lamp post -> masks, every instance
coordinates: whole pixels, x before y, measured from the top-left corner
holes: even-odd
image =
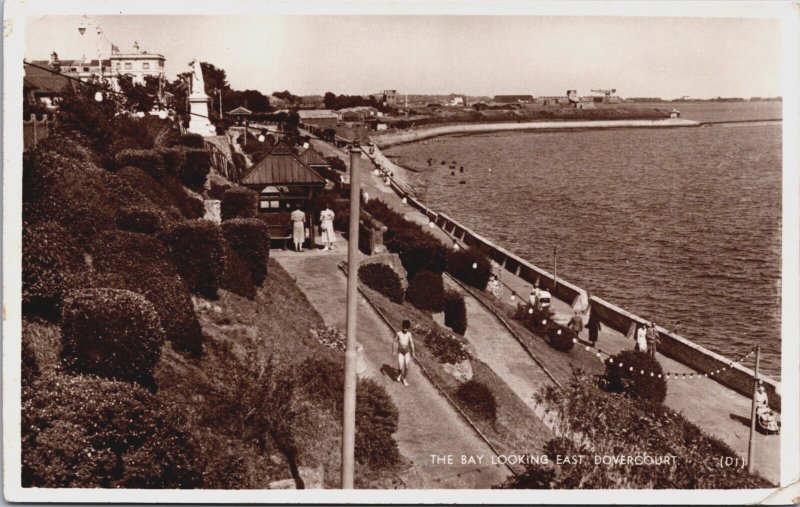
[[[747,471],[752,474],[754,468],[755,442],[754,438],[756,429],[756,421],[757,413],[756,396],[758,392],[759,380],[760,352],[760,343],[756,347],[756,352],[754,376],[754,380],[753,397],[751,405],[751,421],[749,437]]]
[[[360,205],[360,188],[358,162],[361,154],[357,139],[350,150],[350,210],[348,244],[348,265],[346,319],[346,337],[343,424],[341,488],[346,489],[353,489],[356,393],[357,380],[356,375],[357,296],[358,256]]]

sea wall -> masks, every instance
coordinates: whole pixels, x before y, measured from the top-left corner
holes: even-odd
[[[425,215],[439,227],[456,239],[471,247],[480,248],[508,271],[530,283],[537,282],[548,289],[554,297],[574,307],[581,299],[586,300],[586,291],[530,263],[509,251],[495,244],[444,214],[431,210],[405,191],[392,180],[389,184],[397,194],[406,198],[408,204]],[[660,337],[659,352],[669,358],[681,363],[744,396],[751,397],[753,393],[755,372],[725,357],[692,342],[661,327],[657,327]],[[626,336],[631,336],[633,326],[646,324],[646,320],[598,297],[592,296],[588,298],[593,313],[597,313],[602,324]],[[777,411],[781,411],[781,399],[778,382],[762,374],[758,376],[763,382],[769,397],[770,406]]]
[[[385,133],[371,133],[370,138],[379,148],[386,148],[397,145],[452,134],[493,132],[498,131],[529,130],[595,129],[616,128],[657,128],[698,127],[700,122],[678,118],[676,119],[644,120],[604,120],[582,121],[578,120],[482,123],[450,124],[431,127],[423,127],[400,131],[392,131]]]

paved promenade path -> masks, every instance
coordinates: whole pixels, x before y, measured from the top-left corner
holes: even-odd
[[[380,318],[363,298],[359,296],[358,311],[358,340],[364,348],[367,366],[366,376],[384,386],[399,409],[399,429],[395,435],[401,453],[413,462],[421,482],[420,488],[488,488],[502,482],[509,473],[506,468],[485,463],[481,466],[461,465],[458,461],[461,455],[491,455],[492,451],[458,415],[448,402],[422,374],[419,369],[413,367],[409,380],[410,386],[406,387],[389,378],[381,371],[385,364],[396,368],[396,361],[391,354],[393,332]],[[333,252],[325,252],[318,250],[299,253],[275,250],[271,254],[294,278],[311,303],[323,318],[327,326],[334,326],[342,330],[346,329],[346,277],[336,266],[346,258],[346,241],[338,241]],[[454,454],[455,465],[431,465],[430,454]]]
[[[681,413],[700,428],[730,445],[740,456],[746,458],[748,451],[751,400],[707,378],[696,378],[692,380],[671,380],[668,384],[667,406]],[[492,367],[525,402],[529,402],[523,394],[529,392],[542,377],[540,370],[534,370],[532,379],[528,374],[522,374],[519,367],[523,354],[509,357],[506,365],[499,364],[503,358],[487,347],[484,354],[479,349],[479,356]],[[427,217],[403,202],[380,178],[371,174],[374,167],[369,160],[362,159],[360,163],[362,187],[368,192],[371,198],[379,198],[408,219],[423,225],[429,224]],[[755,470],[769,480],[777,483],[780,479],[780,436],[756,433]],[[599,335],[598,346],[610,353],[633,348],[633,341],[605,326]],[[503,282],[520,294],[524,295],[530,293],[530,284],[508,272],[503,272]],[[658,354],[657,358],[666,372],[690,373],[694,371],[682,364]],[[556,321],[567,323],[574,310],[567,304],[554,298],[553,308],[556,312]],[[326,150],[326,155],[337,155],[350,166],[346,153],[320,141],[313,141],[315,148]],[[479,303],[473,300],[468,318],[471,328],[474,321],[486,323],[488,319],[477,310]],[[437,227],[428,229],[433,235],[451,244],[450,236]],[[491,336],[503,336],[504,329],[498,321],[496,329],[486,332]],[[487,340],[471,335],[468,328],[468,338],[478,347]],[[503,346],[513,347],[506,340],[502,340]],[[580,338],[588,339],[585,330]],[[509,293],[507,289],[505,293],[507,300]],[[401,168],[394,173],[405,171]]]

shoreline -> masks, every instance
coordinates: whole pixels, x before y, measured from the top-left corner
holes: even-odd
[[[442,136],[456,134],[473,134],[506,131],[561,131],[618,128],[665,128],[698,127],[702,124],[698,121],[676,118],[678,119],[644,120],[577,120],[477,123],[455,124],[430,127],[372,135],[371,139],[378,147],[383,149]]]

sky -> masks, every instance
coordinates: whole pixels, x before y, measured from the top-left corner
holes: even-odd
[[[195,57],[225,69],[231,86],[236,89],[256,89],[266,93],[287,89],[298,95],[321,95],[330,90],[338,94],[367,94],[390,88],[408,94],[442,94],[491,95],[502,94],[563,95],[567,89],[577,89],[580,95],[588,95],[591,89],[615,88],[621,97],[658,97],[781,96],[781,26],[776,19],[633,17],[461,16],[354,16],[154,16],[94,16],[108,39],[127,53],[137,40],[141,49],[165,55],[168,78],[188,70],[188,63]],[[78,29],[82,16],[49,16],[27,18],[24,55],[29,59],[47,59],[54,49],[62,59],[97,56],[98,37],[91,27],[81,36]],[[100,40],[100,52],[107,58],[111,49],[108,42]]]

